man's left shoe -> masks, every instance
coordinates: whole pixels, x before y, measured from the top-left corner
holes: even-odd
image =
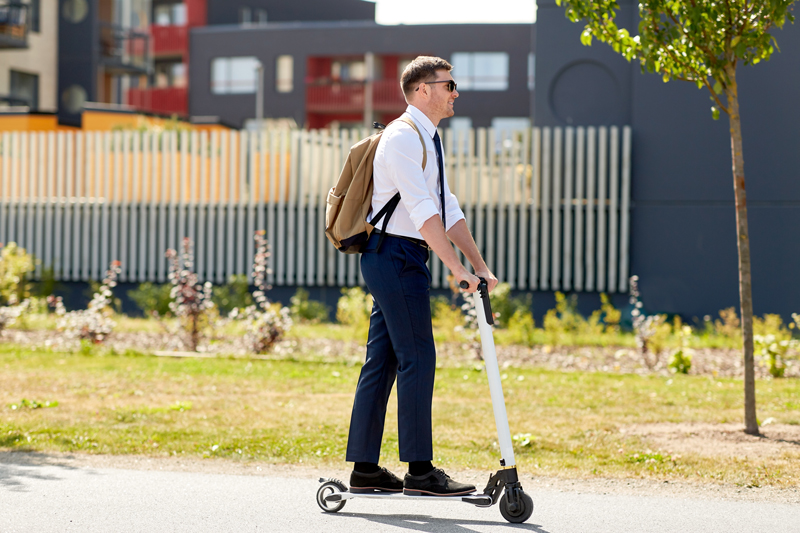
[[[370,474],[361,473],[353,470],[350,479],[350,492],[362,494],[369,493],[381,493],[385,492],[394,493],[399,493],[403,491],[403,481],[385,468],[382,468],[377,472]]]
[[[412,476],[406,473],[404,484],[404,494],[411,496],[454,496],[470,494],[476,490],[474,485],[461,483],[453,481],[443,470],[435,468],[427,474],[420,476]]]

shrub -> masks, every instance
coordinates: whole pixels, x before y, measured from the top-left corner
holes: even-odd
[[[532,303],[530,294],[520,297],[511,297],[511,286],[507,283],[499,283],[491,293],[491,304],[493,313],[495,317],[496,326],[500,328],[507,328],[511,318],[517,310],[529,311],[531,307]]]
[[[720,320],[714,320],[714,333],[722,337],[730,339],[741,343],[742,339],[740,320],[734,307],[730,307],[719,311]]]
[[[461,340],[461,334],[464,329],[464,315],[460,307],[453,305],[447,297],[440,296],[431,299],[431,304],[432,324],[443,337],[444,342],[456,342]]]
[[[244,309],[255,304],[251,294],[247,276],[240,274],[230,276],[227,285],[217,286],[212,289],[212,300],[219,311],[220,315],[227,315],[236,308],[240,309]]]
[[[15,305],[30,297],[31,285],[27,280],[28,275],[35,269],[35,263],[33,257],[23,248],[18,247],[13,241],[4,246],[0,242],[0,305]]]
[[[28,309],[30,300],[26,299],[21,302],[20,304],[0,307],[0,336],[4,329],[14,324],[21,315]]]
[[[688,346],[688,342],[692,334],[692,330],[690,326],[682,326],[679,316],[675,318],[675,330],[678,334],[680,339],[680,348],[673,352],[668,362],[668,368],[674,373],[688,374],[692,365],[693,352]]]
[[[633,306],[632,312],[634,333],[644,364],[651,369],[657,367],[660,361],[661,353],[665,346],[672,329],[667,320],[665,315],[646,315],[643,311],[643,304],[639,298],[638,283],[638,276],[632,276],[629,283],[630,289],[630,302]]]
[[[531,311],[527,309],[517,309],[511,317],[508,322],[509,341],[515,344],[531,345],[534,344],[535,323]]]
[[[567,334],[574,334],[584,329],[585,321],[577,310],[577,295],[574,294],[568,297],[564,294],[560,292],[556,292],[555,296],[556,300],[556,307],[547,311],[544,318],[544,329],[551,344],[558,344],[561,337]]]
[[[167,316],[172,314],[170,307],[171,297],[171,284],[155,284],[150,282],[146,282],[139,285],[137,289],[128,291],[127,294],[136,304],[146,316]]]
[[[770,374],[777,379],[784,376],[789,360],[795,357],[800,349],[800,342],[793,339],[790,331],[784,324],[779,314],[765,314],[763,318],[754,317],[754,353],[762,365],[766,366]],[[797,320],[797,315],[793,315],[793,326]]]
[[[67,312],[63,304],[62,297],[48,296],[48,301],[55,310],[58,317],[57,324],[58,329],[64,331],[69,338],[84,340],[96,344],[101,343],[107,339],[116,325],[112,318],[113,314],[112,304],[113,300],[112,288],[116,286],[116,280],[121,270],[119,261],[113,261],[110,266],[104,278],[86,309]]]
[[[314,300],[309,300],[309,293],[304,289],[299,286],[294,296],[290,299],[291,305],[291,315],[294,320],[305,323],[320,323],[328,321],[328,307],[321,302]]]
[[[268,244],[263,229],[255,232],[256,253],[254,259],[252,275],[256,289],[252,296],[256,303],[248,306],[241,311],[237,308],[230,313],[233,318],[238,318],[247,322],[247,328],[244,340],[249,351],[259,354],[266,353],[279,341],[292,326],[292,321],[289,308],[270,303],[265,293],[271,288],[266,281],[266,277],[269,272],[267,265],[269,256]]]
[[[167,250],[166,256],[170,263],[169,274],[169,279],[172,286],[170,293],[171,299],[169,306],[171,311],[180,320],[180,329],[177,333],[182,343],[192,351],[196,351],[205,329],[209,328],[211,320],[210,312],[214,307],[211,297],[211,283],[200,284],[197,275],[193,270],[194,264],[191,241],[188,237],[183,239],[182,253],[179,257],[177,250],[171,249]]]
[[[369,321],[371,312],[373,305],[373,299],[371,295],[365,292],[360,287],[342,288],[342,295],[339,299],[337,305],[336,319],[341,324],[354,327],[356,337],[360,339],[365,339],[369,326]]]

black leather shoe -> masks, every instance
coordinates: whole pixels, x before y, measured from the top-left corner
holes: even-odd
[[[398,493],[403,491],[403,482],[396,476],[385,468],[382,467],[380,471],[370,474],[361,473],[353,470],[350,479],[350,492],[355,493],[372,493],[391,492]]]
[[[413,496],[454,496],[470,494],[476,490],[474,485],[466,484],[453,481],[444,471],[438,468],[434,468],[431,472],[421,476],[413,476],[409,474],[405,474],[403,494]]]

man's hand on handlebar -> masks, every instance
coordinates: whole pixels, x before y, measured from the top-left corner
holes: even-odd
[[[460,288],[465,292],[469,293],[473,293],[477,291],[478,285],[480,281],[478,277],[470,273],[464,268],[462,273],[456,275],[456,279],[458,283]]]

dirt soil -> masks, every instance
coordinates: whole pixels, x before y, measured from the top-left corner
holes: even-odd
[[[621,429],[622,432],[641,437],[652,444],[654,449],[663,450],[671,454],[679,454],[690,453],[708,457],[726,457],[739,460],[760,459],[771,457],[778,457],[786,453],[795,455],[800,461],[800,426],[792,425],[773,424],[761,425],[761,435],[757,436],[748,435],[743,432],[741,424],[675,423],[655,423],[629,426]]]
[[[498,361],[503,366],[536,366],[554,370],[669,375],[666,355],[662,355],[652,368],[646,365],[636,349],[621,347],[565,346],[514,346],[497,346]],[[201,345],[198,356],[248,357],[254,359],[302,359],[358,363],[362,362],[365,352],[364,344],[360,342],[324,339],[287,339],[277,344],[271,354],[263,356],[248,355],[241,344],[241,339],[220,338],[209,344]],[[119,353],[131,350],[169,355],[180,357],[189,355],[177,340],[162,333],[141,333],[115,333],[102,345]],[[732,349],[694,349],[690,374],[720,377],[742,377],[743,371],[741,351]],[[50,331],[21,331],[13,329],[0,333],[3,341],[25,346],[44,346],[55,350],[74,351],[80,348],[79,342],[65,340],[58,333]],[[437,346],[438,364],[447,366],[472,365],[479,362],[475,350],[468,344],[448,343]],[[788,361],[785,376],[788,378],[800,377],[800,361]],[[757,378],[770,378],[766,366],[759,362],[755,368]]]

